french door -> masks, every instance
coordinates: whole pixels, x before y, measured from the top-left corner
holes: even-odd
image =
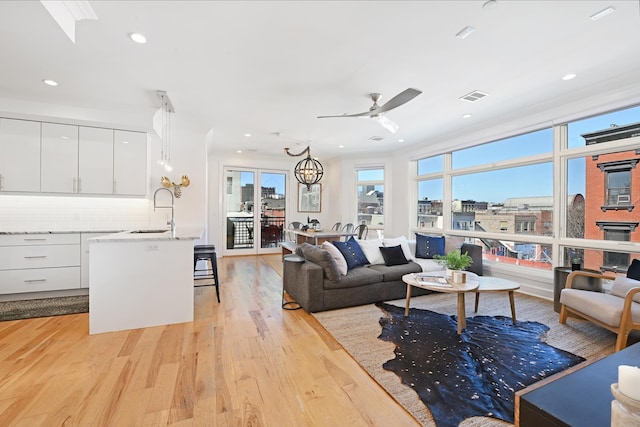
[[[280,242],[284,241],[284,229],[286,228],[287,172],[274,170],[225,167],[224,172],[224,210],[226,217],[224,228],[226,239],[224,246],[224,255],[242,255],[276,253],[281,252]]]

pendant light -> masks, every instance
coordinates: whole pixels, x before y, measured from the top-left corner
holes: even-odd
[[[312,158],[310,152],[310,148],[308,145],[307,148],[298,154],[293,154],[289,151],[289,147],[284,149],[287,155],[294,157],[303,156],[306,152],[307,157],[296,164],[294,170],[295,179],[302,184],[306,185],[308,190],[310,190],[311,185],[319,182],[324,174],[323,165],[317,160]]]

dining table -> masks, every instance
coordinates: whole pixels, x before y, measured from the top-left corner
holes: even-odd
[[[288,233],[296,235],[296,243],[299,244],[306,242],[315,245],[319,245],[326,241],[340,241],[343,237],[348,238],[346,237],[356,236],[356,232],[351,232],[331,230],[317,230],[309,229],[305,230],[299,229],[288,228],[284,230]]]

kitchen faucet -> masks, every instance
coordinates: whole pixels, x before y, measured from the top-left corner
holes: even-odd
[[[153,199],[154,205],[154,212],[158,208],[164,208],[171,209],[171,219],[166,223],[170,225],[172,234],[175,238],[176,224],[175,225],[174,211],[174,196],[170,189],[163,187],[159,187],[154,193]],[[171,197],[171,206],[158,206],[156,203],[156,199],[157,193],[162,190],[166,190],[170,195]]]

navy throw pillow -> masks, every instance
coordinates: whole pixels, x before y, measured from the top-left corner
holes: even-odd
[[[437,237],[424,235],[416,233],[416,258],[433,259],[435,255],[444,255],[445,247],[445,237],[443,236]]]
[[[396,246],[388,247],[380,247],[380,250],[385,261],[385,266],[390,266],[408,264],[408,262],[400,245]]]
[[[640,280],[640,260],[638,259],[633,259],[631,264],[628,268],[627,273],[627,278],[630,278],[636,280]]]
[[[347,262],[347,266],[348,270],[364,265],[369,264],[368,260],[365,255],[357,241],[353,236],[347,242],[334,241],[332,242],[336,247],[342,254]]]

